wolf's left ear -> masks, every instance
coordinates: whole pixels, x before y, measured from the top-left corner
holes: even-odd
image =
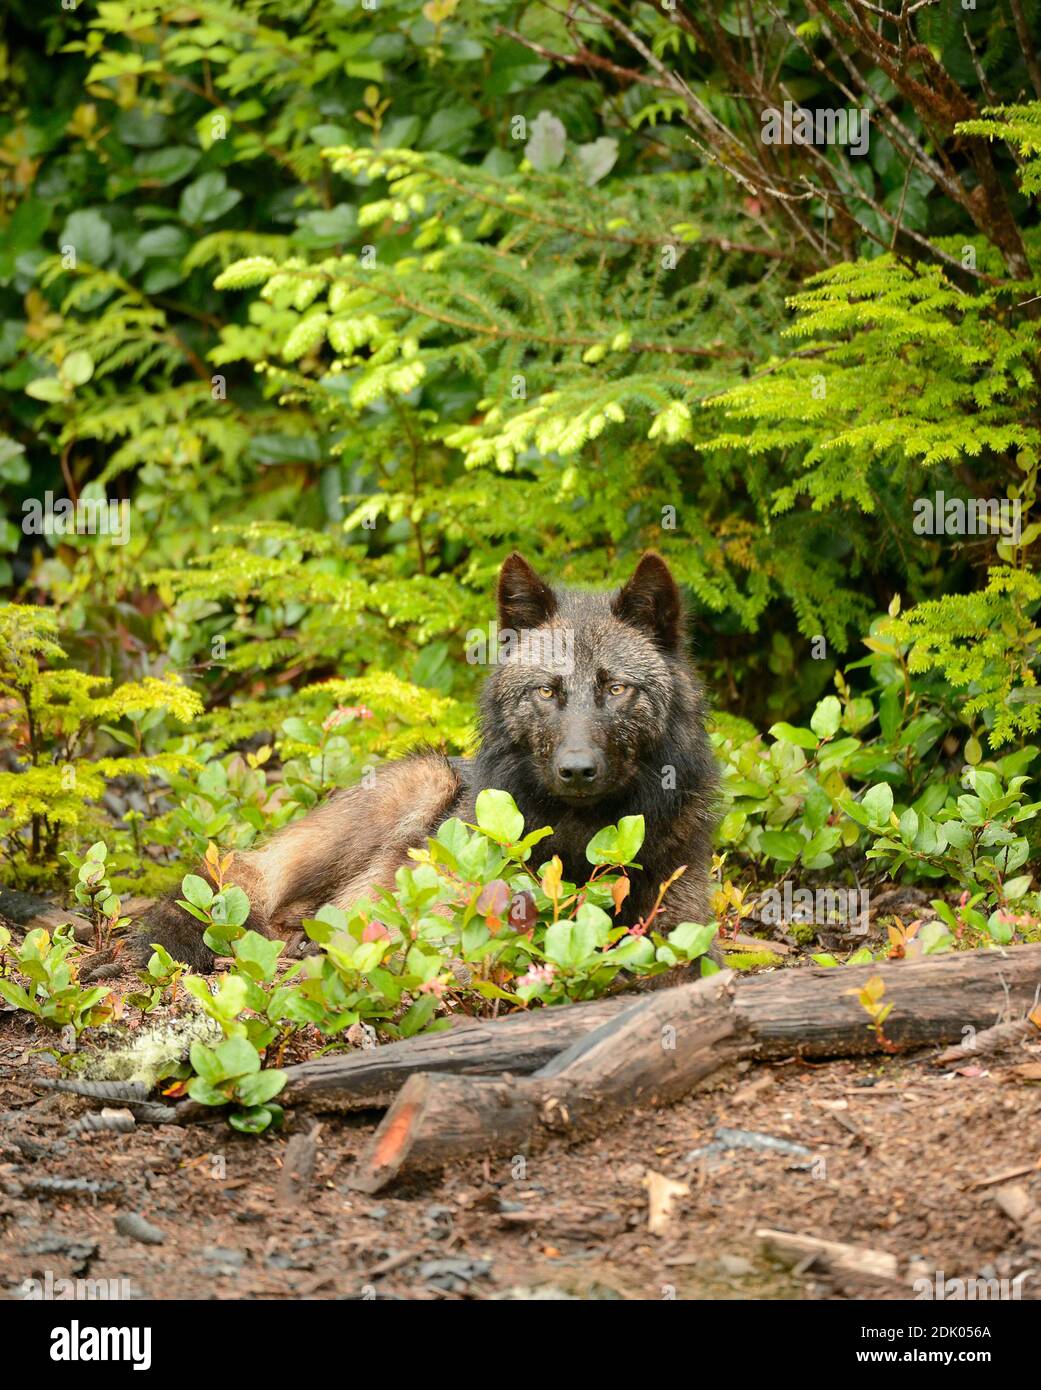
[[[612,601],[611,608],[616,617],[652,637],[660,648],[667,651],[676,651],[684,638],[684,619],[682,599],[678,587],[666,562],[656,552],[647,552],[641,558],[633,575]]]
[[[521,554],[515,551],[508,556],[501,566],[497,593],[500,628],[518,631],[538,628],[552,617],[557,609],[556,598],[551,588],[545,583]]]

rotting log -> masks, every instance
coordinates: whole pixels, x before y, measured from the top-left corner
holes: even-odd
[[[407,1165],[409,1171],[436,1169],[458,1155],[486,1152],[516,1153],[530,1148],[536,1132],[565,1132],[577,1138],[608,1123],[622,1109],[671,1103],[718,1069],[721,1057],[737,1057],[748,1044],[736,1037],[742,1026],[731,1007],[734,973],[725,971],[697,983],[639,998],[529,1077],[470,1077],[437,1073],[416,1074],[408,1080],[361,1158],[351,1185],[363,1191],[379,1191]]]
[[[737,979],[733,1008],[746,1021],[763,1057],[839,1055],[875,1047],[866,1016],[850,992],[873,974],[880,974],[887,986],[886,1000],[895,1004],[885,1034],[903,1046],[934,1044],[948,1039],[937,1030],[954,1016],[960,1023],[951,1040],[961,1040],[963,1027],[984,1028],[994,1024],[1006,1005],[1001,980],[1007,978],[1018,1013],[1033,1002],[1033,986],[1041,977],[1041,946],[1022,946],[1003,951],[960,953],[862,967],[805,967]],[[285,1068],[288,1081],[280,1100],[286,1104],[330,1111],[386,1107],[412,1074],[424,1072],[531,1075],[595,1028],[651,996],[626,994],[587,1003],[557,1006],[508,1015],[499,1019],[467,1020],[450,1029],[347,1054],[323,1057]]]
[[[436,1169],[463,1156],[531,1151],[554,1134],[585,1138],[631,1109],[671,1103],[740,1059],[791,1056],[842,1056],[952,1042],[962,1037],[964,1029],[989,1027],[1003,1016],[1032,1008],[1041,972],[1041,945],[971,952],[848,968],[799,969],[740,979],[730,972],[631,1000],[530,1076],[483,1076],[433,1072],[411,1074],[360,1159],[352,1185],[366,1192],[378,1191],[399,1176]],[[885,986],[884,1002],[893,1004],[882,1041],[872,1030],[856,994],[871,976],[880,976]]]
[[[33,894],[10,888],[0,884],[0,924],[6,924],[20,936],[40,927],[51,933],[58,927],[72,922],[75,938],[81,942],[93,941],[93,929],[89,920],[76,912],[62,910],[48,901]]]
[[[323,1057],[286,1067],[287,1085],[278,1100],[285,1105],[303,1105],[319,1110],[385,1109],[412,1074],[425,1071],[483,1074],[509,1072],[520,1074],[531,1073],[604,1021],[632,1006],[635,996],[619,995],[597,1001],[513,1013],[497,1019],[461,1019],[452,1028],[345,1054]]]

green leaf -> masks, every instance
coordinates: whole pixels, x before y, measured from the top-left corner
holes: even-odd
[[[68,393],[65,385],[57,376],[38,378],[29,382],[25,388],[25,393],[34,398],[52,404],[65,400]]]
[[[629,968],[642,967],[652,964],[655,957],[654,944],[645,936],[627,935],[614,948],[602,957],[603,963],[619,965]]]
[[[592,865],[629,865],[642,847],[645,831],[645,821],[642,815],[623,817],[617,826],[606,826],[591,839],[586,848],[586,858]]]
[[[891,743],[895,737],[903,715],[903,695],[900,687],[894,684],[887,686],[880,697],[879,706],[879,714],[880,726],[883,737],[887,743]]]
[[[209,908],[214,899],[214,891],[208,882],[197,875],[189,874],[182,879],[181,890],[186,900],[195,907],[204,910]]]
[[[317,747],[321,744],[322,735],[319,726],[294,716],[283,721],[282,730],[288,737],[302,743]],[[298,455],[293,456],[299,460]]]
[[[469,148],[475,128],[482,123],[482,115],[475,107],[458,103],[453,105],[440,107],[429,120],[421,135],[419,143],[421,149],[461,155]]]
[[[248,919],[250,908],[249,900],[243,889],[235,885],[230,885],[214,896],[209,909],[215,924],[239,927]]]
[[[760,838],[760,844],[764,853],[781,863],[793,863],[807,843],[797,831],[764,831]]]
[[[0,994],[9,1004],[35,1015],[39,1013],[39,1007],[24,989],[12,980],[0,978]]]
[[[569,922],[560,921],[547,926],[543,948],[549,960],[563,967],[569,967],[573,962],[572,947],[573,925]]]
[[[269,939],[251,930],[234,942],[233,948],[235,959],[242,970],[253,980],[267,982],[274,977],[279,957],[286,943]]]
[[[797,727],[785,722],[779,722],[772,725],[768,731],[772,737],[778,740],[793,744],[804,749],[816,750],[819,742],[818,736],[808,729]]]
[[[244,1105],[250,1107],[261,1106],[283,1090],[287,1080],[285,1072],[269,1068],[241,1078],[237,1083],[235,1089],[236,1098]]]
[[[74,248],[77,260],[96,266],[104,266],[111,256],[113,244],[112,230],[108,222],[100,212],[92,209],[82,209],[70,214],[59,235],[59,248],[70,246]]]
[[[181,228],[171,223],[146,232],[137,241],[137,251],[147,259],[152,258],[181,259],[191,247],[190,236]]]
[[[493,46],[490,74],[485,84],[485,91],[488,96],[499,97],[511,95],[533,86],[549,71],[549,64],[541,61],[530,49],[513,40],[499,41]]]
[[[1032,874],[1026,874],[1006,881],[1003,886],[1002,895],[1007,901],[1015,901],[1022,897],[1029,889],[1032,879]]]
[[[893,807],[893,795],[892,788],[886,783],[877,783],[864,793],[860,805],[869,818],[869,823],[875,826],[880,826],[888,823]]]
[[[645,833],[645,817],[641,814],[622,818],[618,823],[616,848],[621,857],[617,862],[626,865],[634,859],[643,844]]]
[[[686,959],[691,960],[704,954],[711,946],[717,934],[716,924],[712,923],[704,925],[687,922],[679,924],[668,933],[667,940],[672,948]]]
[[[190,1098],[200,1104],[212,1106],[221,1106],[227,1104],[229,1099],[226,1093],[199,1076],[191,1079],[187,1086],[187,1093]]]
[[[193,227],[216,220],[240,202],[242,196],[238,191],[228,188],[226,175],[219,171],[209,171],[186,187],[181,195],[179,203],[179,215],[186,224]]]
[[[954,948],[954,939],[942,923],[934,920],[925,924],[919,932],[918,939],[922,947],[923,953],[927,955],[941,953]]]
[[[255,1046],[244,1037],[233,1036],[223,1040],[214,1050],[223,1078],[236,1078],[241,1076],[254,1074],[260,1071],[261,1062]]]
[[[593,142],[576,146],[575,155],[582,170],[583,180],[586,186],[593,186],[604,178],[613,168],[618,156],[618,141],[612,137],[601,137]]]
[[[486,789],[480,792],[476,800],[475,813],[477,825],[485,834],[501,845],[520,841],[524,831],[524,820],[511,795],[505,791]]]
[[[59,373],[63,381],[73,387],[81,386],[91,379],[94,372],[94,362],[89,353],[85,351],[76,351],[71,353],[63,360]]]
[[[546,111],[540,111],[530,124],[529,135],[525,148],[526,157],[534,169],[542,174],[558,169],[564,158],[567,137],[563,124],[557,117]]]
[[[283,1121],[283,1112],[281,1107],[276,1104],[267,1104],[236,1111],[229,1116],[229,1124],[240,1132],[252,1134],[262,1133],[270,1127],[280,1128]]]
[[[432,1019],[437,1007],[437,998],[430,993],[419,997],[410,1007],[400,1021],[399,1026],[402,1037],[411,1037],[423,1030]]]
[[[224,1079],[226,1074],[217,1053],[198,1040],[194,1040],[190,1048],[190,1060],[193,1068],[199,1077],[212,1086],[216,1085]]]
[[[842,714],[842,708],[839,700],[834,696],[827,696],[818,703],[811,718],[810,724],[813,731],[820,739],[831,738],[839,730]]]
[[[187,146],[174,145],[147,151],[137,155],[133,163],[134,174],[141,182],[156,183],[164,186],[174,183],[187,176],[197,164],[200,157],[200,151]]]

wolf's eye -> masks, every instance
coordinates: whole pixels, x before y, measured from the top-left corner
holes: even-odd
[[[547,685],[542,685],[536,688],[536,692],[541,699],[548,700],[553,698],[555,694],[555,690],[553,686]]]
[[[616,697],[620,696],[626,692],[629,687],[625,684],[621,682],[614,682],[609,685],[608,690],[609,694]]]

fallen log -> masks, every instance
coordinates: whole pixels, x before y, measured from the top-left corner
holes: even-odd
[[[478,1076],[433,1072],[411,1074],[360,1159],[351,1185],[369,1193],[408,1173],[438,1169],[452,1159],[476,1154],[528,1152],[556,1133],[576,1139],[588,1136],[633,1107],[669,1104],[740,1059],[794,1055],[841,1056],[951,1042],[967,1027],[984,1028],[1006,1012],[1030,1008],[1041,973],[1041,945],[989,950],[848,968],[800,969],[741,979],[730,972],[632,1000],[531,1075]],[[871,976],[882,978],[885,1002],[894,1005],[879,1039],[856,995]]]
[[[741,978],[735,988],[734,1009],[746,1019],[763,1057],[835,1055],[836,1037],[841,1036],[840,1055],[848,1055],[858,1035],[866,1052],[875,1044],[864,1013],[848,993],[876,972],[887,982],[900,978],[901,998],[885,1032],[897,1042],[907,1046],[947,1041],[937,1030],[944,1019],[961,1009],[962,1027],[984,1028],[1002,1016],[1005,996],[998,977],[1041,979],[1041,946],[1025,946],[1003,951],[962,953],[862,967],[813,967]],[[628,994],[595,1001],[515,1013],[499,1019],[467,1020],[448,1030],[346,1054],[324,1057],[285,1068],[288,1082],[281,1098],[284,1104],[331,1111],[386,1107],[413,1073],[424,1072],[530,1075],[600,1025],[647,997]],[[835,1001],[845,1022],[836,1035]],[[1024,1005],[1034,1003],[1022,990],[1016,997]]]
[[[511,1014],[498,1019],[462,1019],[450,1029],[347,1054],[324,1057],[286,1067],[287,1082],[279,1103],[332,1111],[387,1108],[412,1073],[426,1071],[465,1073],[532,1073],[600,1023],[633,1005],[633,995],[620,995],[592,1002],[558,1006]]]
[[[82,942],[91,942],[95,936],[90,921],[78,913],[62,910],[48,901],[33,894],[6,887],[0,883],[0,924],[6,924],[19,937],[37,928],[42,928],[51,933],[58,927],[67,923],[72,923],[76,940]]]
[[[416,1074],[408,1080],[361,1158],[350,1186],[376,1192],[396,1177],[406,1162],[411,1171],[438,1168],[457,1155],[487,1152],[515,1153],[528,1150],[537,1130],[567,1132],[576,1137],[594,1131],[620,1109],[639,1104],[660,1105],[679,1098],[718,1068],[724,1041],[733,1039],[741,1025],[730,1007],[734,973],[725,971],[706,980],[643,997],[561,1053],[532,1077],[468,1077],[438,1073]]]

